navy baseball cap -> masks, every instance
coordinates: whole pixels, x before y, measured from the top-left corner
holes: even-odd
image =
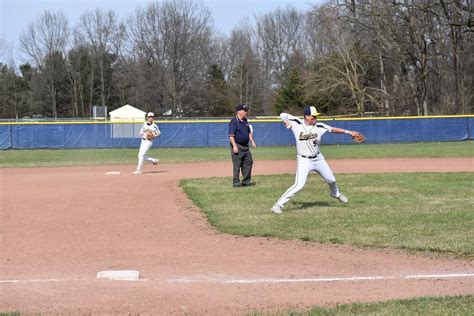
[[[249,109],[249,107],[245,104],[240,104],[236,106],[236,112],[239,111],[243,110],[247,112]]]
[[[304,109],[304,115],[319,116],[321,113],[320,114],[314,106],[306,106]]]

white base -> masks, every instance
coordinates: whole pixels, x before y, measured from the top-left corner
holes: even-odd
[[[106,172],[105,175],[119,175],[122,173],[118,171],[109,171],[111,172]]]
[[[102,271],[97,273],[97,278],[102,278],[114,280],[133,281],[139,281],[140,276],[139,275],[139,271],[133,270],[112,270],[108,271]]]

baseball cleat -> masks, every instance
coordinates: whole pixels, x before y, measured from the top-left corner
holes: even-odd
[[[340,195],[336,196],[334,196],[331,194],[332,197],[337,199],[342,203],[348,203],[348,199],[345,195],[341,193]]]
[[[131,174],[135,175],[139,175],[143,173],[142,172],[138,170],[136,170]]]
[[[276,214],[280,214],[283,213],[282,209],[279,205],[275,204],[271,209],[272,212]]]
[[[253,182],[249,183],[242,183],[241,186],[246,187],[251,186],[255,186],[255,183]]]
[[[152,163],[154,166],[158,166],[157,165],[159,161],[159,159],[155,159]]]

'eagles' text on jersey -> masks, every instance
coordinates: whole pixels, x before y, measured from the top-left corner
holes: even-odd
[[[321,137],[327,132],[331,132],[332,128],[324,123],[318,122],[314,125],[306,125],[304,120],[298,118],[286,113],[281,113],[280,117],[283,121],[287,121],[291,123],[291,129],[294,134],[296,142],[297,152],[300,155],[310,157],[317,156],[319,153],[319,146],[321,141]]]

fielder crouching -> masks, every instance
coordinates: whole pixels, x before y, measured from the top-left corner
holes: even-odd
[[[271,209],[272,213],[280,214],[286,203],[298,192],[303,188],[307,180],[309,173],[313,171],[317,173],[328,183],[331,197],[338,199],[341,203],[348,203],[348,199],[338,188],[334,174],[327,163],[319,148],[322,136],[327,132],[334,133],[344,133],[354,137],[359,132],[345,130],[340,128],[332,127],[317,121],[317,117],[319,114],[314,106],[307,106],[304,110],[304,118],[303,120],[286,113],[281,113],[280,117],[288,129],[291,129],[295,136],[297,152],[297,167],[295,183],[285,192]]]

